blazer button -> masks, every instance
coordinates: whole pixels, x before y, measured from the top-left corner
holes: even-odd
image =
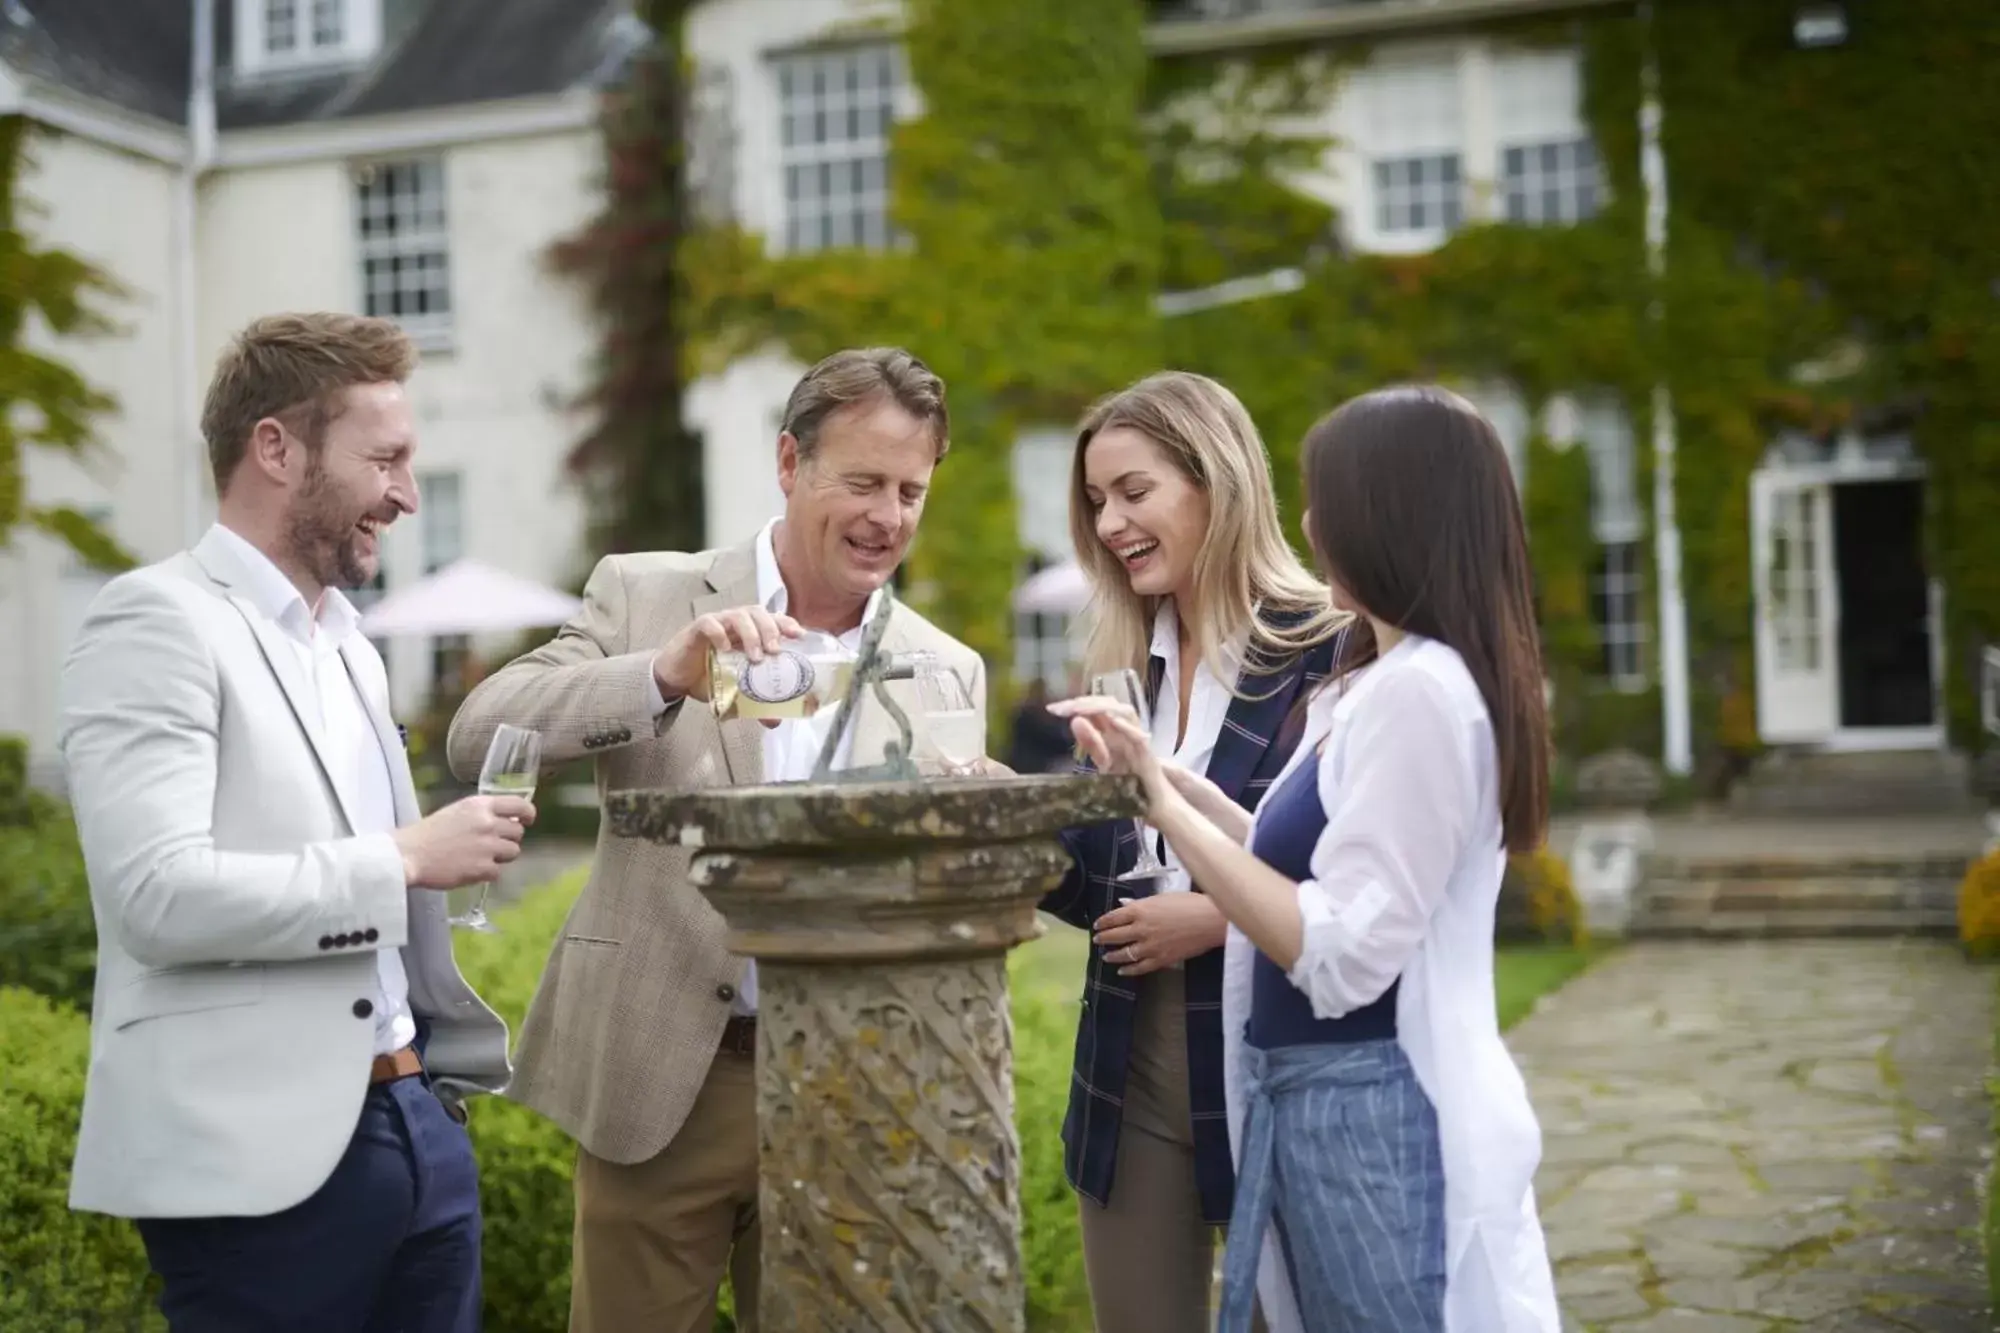
[[[369,943],[373,943],[377,941],[379,937],[379,933],[377,928],[368,928],[363,933],[362,937],[365,942]]]
[[[716,988],[715,994],[719,1000],[726,1003],[731,1002],[736,998],[737,992],[735,987],[728,983],[723,983]]]
[[[351,937],[345,933],[334,935],[333,940],[336,947],[346,948],[351,942]]]
[[[363,998],[355,1001],[352,1007],[352,1011],[355,1017],[362,1019],[371,1018],[373,1011],[373,1006],[370,1000]]]
[[[334,942],[332,936],[321,936],[318,941],[318,947],[322,950],[331,950],[334,946]]]

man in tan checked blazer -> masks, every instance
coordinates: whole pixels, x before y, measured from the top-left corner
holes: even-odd
[[[943,382],[906,351],[870,348],[837,353],[811,369],[792,391],[777,449],[784,513],[748,544],[715,551],[607,556],[588,579],[584,607],[552,642],[504,667],[473,690],[450,727],[449,761],[461,779],[477,772],[493,730],[504,721],[543,732],[545,765],[595,755],[599,789],[702,787],[805,778],[819,754],[831,715],[768,727],[744,720],[719,725],[706,705],[708,648],[739,647],[753,658],[802,626],[837,635],[852,646],[907,549],[948,436]],[[755,967],[725,951],[723,920],[689,883],[687,852],[600,835],[591,877],[555,945],[521,1033],[509,1096],[551,1117],[578,1141],[571,1333],[708,1333],[723,1272],[732,1275],[740,1329],[756,1329]],[[884,651],[931,650],[967,683],[977,710],[985,712],[984,666],[977,655],[898,602],[883,640]],[[874,762],[891,732],[882,710],[864,705],[856,717],[850,761]]]

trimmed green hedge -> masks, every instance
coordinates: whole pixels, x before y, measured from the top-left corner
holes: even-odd
[[[112,1333],[165,1328],[152,1305],[146,1262],[136,1230],[123,1220],[71,1212],[66,1196],[88,1061],[88,1019],[73,1009],[19,988],[0,987],[0,1200],[0,1329],[37,1333]]]
[[[490,1333],[561,1333],[567,1323],[574,1145],[554,1124],[517,1104],[487,1097],[474,1103],[469,1123],[479,1157],[485,1218],[486,1326]],[[1075,1197],[1063,1177],[1060,1131],[1067,1100],[1076,1024],[1075,990],[1034,977],[1017,950],[1013,966],[1016,1112],[1022,1147],[1023,1262],[1030,1329],[1054,1331],[1090,1326]],[[468,979],[518,1033],[550,948],[584,879],[578,872],[534,891],[498,916],[499,934],[458,938],[458,957]],[[717,1333],[733,1328],[726,1295]]]
[[[0,987],[0,1196],[10,1203],[0,1221],[0,1329],[39,1333],[119,1333],[163,1327],[152,1309],[146,1261],[135,1230],[122,1220],[72,1213],[67,1206],[68,1179],[88,1057],[88,1019],[81,1011],[17,987]],[[492,1333],[560,1333],[567,1328],[574,1145],[556,1126],[530,1110],[497,1097],[475,1100],[468,1123],[479,1162],[485,1225],[486,1328]],[[1023,1151],[1024,1264],[1030,1329],[1063,1330],[1090,1326],[1074,1198],[1062,1177],[1060,1131],[1067,1094],[1076,1015],[1074,991],[1015,967],[1016,1109]],[[498,935],[458,935],[455,942],[465,974],[517,1033],[556,935],[583,881],[579,873],[544,886],[496,915]],[[717,1333],[734,1328],[726,1300]]]

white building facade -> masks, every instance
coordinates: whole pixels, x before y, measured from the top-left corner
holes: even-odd
[[[636,39],[612,0],[222,0],[134,7],[112,0],[52,0],[12,5],[0,19],[0,113],[22,114],[39,127],[17,189],[37,207],[25,224],[35,245],[70,250],[107,272],[125,291],[106,305],[117,334],[42,345],[119,403],[98,425],[103,450],[90,462],[31,456],[29,498],[90,512],[143,561],[157,560],[196,540],[215,510],[197,415],[214,358],[234,332],[258,316],[283,310],[337,310],[394,316],[424,351],[409,390],[419,425],[420,512],[391,529],[378,594],[467,555],[541,583],[567,584],[581,572],[582,499],[564,473],[564,457],[587,423],[573,405],[587,383],[596,340],[579,291],[548,269],[548,248],[587,223],[600,201],[597,90]],[[21,531],[0,563],[0,731],[27,735],[39,777],[51,778],[55,697],[63,654],[101,580],[55,542]],[[398,712],[413,716],[467,644],[399,639],[385,644]]]
[[[1575,4],[1381,0],[1358,5],[1224,5],[1222,11],[1252,11],[1251,19],[1206,18],[1200,4],[1162,7],[1151,37],[1159,50],[1231,50],[1263,39],[1274,23],[1305,37],[1370,38],[1368,61],[1340,81],[1312,129],[1335,141],[1319,174],[1302,184],[1338,209],[1346,248],[1400,254],[1434,249],[1465,223],[1484,219],[1555,225],[1586,219],[1604,204],[1605,183],[1581,109],[1581,53],[1572,48],[1520,48],[1462,30],[1462,10],[1576,8]],[[686,44],[699,72],[697,188],[710,212],[733,216],[776,252],[885,243],[889,151],[883,117],[919,111],[894,35],[895,5],[877,0],[705,0],[691,18]],[[1618,688],[1644,690],[1653,678],[1641,574],[1644,526],[1632,432],[1614,401],[1553,401],[1542,429],[1557,441],[1588,446],[1597,480],[1595,526],[1603,548],[1597,588],[1608,678]],[[785,395],[803,366],[770,349],[693,386],[688,417],[706,438],[707,518],[711,543],[742,538],[768,517],[777,500],[768,470],[744,465],[746,441],[773,447]],[[1026,481],[1068,472],[1069,423],[1053,423],[1021,440],[1014,466],[1022,543],[1034,568],[1071,558],[1065,490]],[[1072,628],[1061,615],[1023,615],[1016,627],[1015,671],[1065,689]],[[1530,424],[1520,398],[1504,385],[1465,386],[1505,433],[1518,467]]]

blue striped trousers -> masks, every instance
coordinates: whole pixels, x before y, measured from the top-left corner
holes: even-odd
[[[1442,1333],[1446,1273],[1444,1178],[1435,1111],[1396,1039],[1262,1049],[1244,1046],[1246,1109],[1237,1185],[1225,1256],[1220,1333],[1248,1333],[1263,1237],[1274,1218],[1304,1325],[1315,1333]]]

